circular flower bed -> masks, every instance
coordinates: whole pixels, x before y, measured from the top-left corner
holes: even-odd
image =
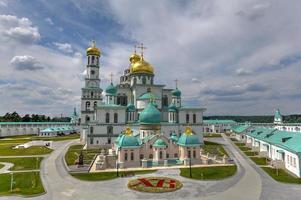
[[[142,192],[159,193],[168,192],[172,192],[177,190],[180,189],[183,185],[181,182],[175,179],[166,177],[142,177],[128,181],[128,188],[130,188],[130,189]]]

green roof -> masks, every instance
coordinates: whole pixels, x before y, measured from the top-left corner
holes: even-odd
[[[237,122],[233,120],[219,120],[216,119],[212,120],[203,120],[203,123],[206,124],[236,124]]]
[[[301,142],[300,144],[301,138],[301,134],[297,132],[282,131],[280,130],[265,128],[255,128],[250,132],[246,134],[254,138],[276,146],[287,150],[291,152],[297,153],[301,153]]]
[[[143,94],[137,99],[139,100],[143,100],[156,99],[156,100],[161,99],[152,93],[150,92],[148,92]]]
[[[117,146],[120,147],[131,148],[135,148],[139,147],[141,143],[138,137],[136,137],[132,135],[121,134],[121,136],[119,135],[117,139]]]
[[[140,113],[139,118],[139,122],[142,124],[160,124],[161,120],[161,113],[156,107],[153,102],[150,102],[142,112]]]
[[[136,111],[135,105],[131,103],[127,105],[127,111],[131,111],[132,112]]]
[[[278,108],[275,112],[274,117],[274,119],[278,119],[278,120],[282,119],[282,116],[279,109]]]
[[[176,105],[174,104],[170,104],[168,108],[168,111],[171,112],[176,112],[177,110]]]
[[[117,89],[113,84],[112,82],[106,89],[107,90],[105,90],[107,95],[111,95],[115,96],[117,91]]]
[[[176,142],[180,139],[178,137],[174,132],[170,137],[169,139],[175,142]]]
[[[177,88],[173,90],[172,90],[171,94],[173,95],[171,96],[180,97],[181,95],[181,91]]]
[[[243,124],[245,125],[240,125],[232,126],[231,130],[232,128],[232,132],[233,131],[238,134],[239,134],[245,131],[252,126],[249,124]]]
[[[167,145],[164,140],[163,140],[159,138],[160,139],[157,139],[153,145],[153,147],[167,147]]]
[[[200,146],[201,144],[201,143],[198,136],[194,134],[188,135],[190,134],[183,133],[180,137],[177,143],[178,145],[188,147],[193,147]]]

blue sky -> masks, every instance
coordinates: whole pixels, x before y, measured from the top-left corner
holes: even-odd
[[[109,73],[113,72],[115,84],[123,70],[129,65],[128,58],[133,50],[133,45],[142,42],[148,47],[145,53],[146,60],[154,66],[157,83],[174,87],[174,79],[178,79],[184,103],[208,108],[206,114],[231,115],[241,114],[248,115],[272,114],[278,106],[284,113],[300,113],[301,87],[301,80],[298,76],[301,71],[301,24],[299,23],[301,2],[297,0],[286,2],[279,0],[216,0],[178,1],[156,0],[152,1],[128,0],[119,1],[115,0],[51,0],[0,0],[0,40],[2,44],[0,48],[0,93],[1,97],[0,114],[17,110],[20,114],[33,113],[49,114],[53,116],[68,115],[74,106],[80,107],[80,89],[83,85],[83,73],[85,69],[85,49],[93,38],[103,53],[101,60],[101,88],[108,84]]]

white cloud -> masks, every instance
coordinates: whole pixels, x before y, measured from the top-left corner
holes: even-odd
[[[0,34],[4,37],[17,42],[25,43],[29,43],[29,44],[39,40],[41,37],[38,28],[34,26],[32,26],[32,22],[27,18],[19,18],[15,16],[11,15],[0,15]]]
[[[10,62],[12,66],[13,66],[18,70],[28,70],[32,71],[39,70],[44,68],[42,64],[37,61],[34,57],[28,55],[24,55],[22,56],[14,56],[11,60]]]
[[[54,24],[51,18],[47,17],[46,19],[45,17],[45,21],[50,25],[54,25]]]
[[[72,45],[68,43],[62,43],[54,42],[53,44],[60,50],[66,53],[72,53],[73,51]]]

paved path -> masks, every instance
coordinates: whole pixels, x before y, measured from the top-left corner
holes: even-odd
[[[4,167],[0,169],[0,174],[7,173],[11,172],[8,170],[15,165],[14,164],[5,162],[0,162],[0,164],[3,164],[4,166]]]
[[[174,199],[193,199],[216,200],[220,199],[227,200],[255,200],[260,199],[264,200],[293,199],[300,199],[301,193],[301,187],[296,185],[279,184],[273,180],[257,167],[238,151],[227,138],[220,138],[218,141],[225,144],[226,149],[234,158],[238,165],[238,170],[237,174],[230,178],[220,181],[199,181],[189,179],[179,176],[179,169],[163,170],[159,170],[152,174],[139,176],[166,176],[175,178],[179,180],[183,183],[184,187],[176,192],[156,194],[143,193],[130,190],[126,187],[127,182],[132,178],[121,178],[108,181],[91,182],[79,181],[68,174],[63,163],[63,158],[67,148],[75,141],[66,141],[54,143],[54,151],[42,161],[41,171],[41,175],[47,194],[40,196],[32,199],[70,199],[74,200],[95,199],[103,199],[108,200],[120,198],[124,200],[131,199]],[[2,197],[1,199],[22,199],[24,198],[11,196],[12,197]]]

